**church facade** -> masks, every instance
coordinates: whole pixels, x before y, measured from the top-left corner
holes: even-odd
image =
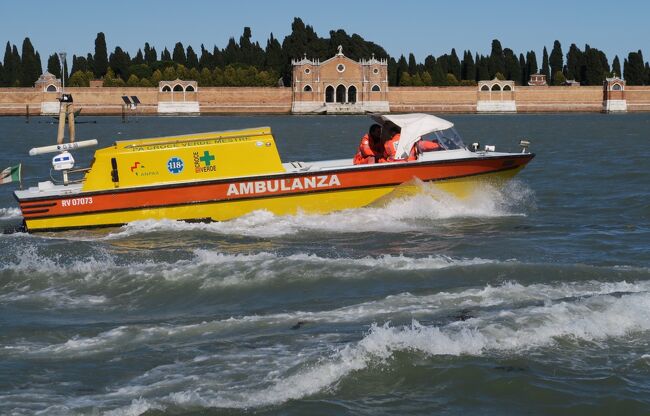
[[[369,59],[363,59],[359,61],[352,60],[344,55],[340,45],[337,54],[333,57],[323,62],[316,60],[309,59],[305,56],[299,60],[292,60],[292,113],[313,114],[361,113],[370,112],[389,112],[388,89],[388,68],[386,59],[377,60],[374,55]]]

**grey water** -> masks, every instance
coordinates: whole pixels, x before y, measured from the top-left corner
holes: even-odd
[[[496,144],[498,150],[518,151],[517,141],[528,138],[537,157],[504,189],[487,188],[460,201],[426,184],[418,195],[379,206],[321,215],[275,216],[262,210],[229,222],[205,224],[145,221],[107,229],[39,234],[12,233],[0,236],[0,414],[25,415],[163,415],[236,414],[327,415],[503,414],[564,415],[650,414],[650,114],[542,115],[449,115],[467,143]],[[80,116],[77,139],[97,138],[104,147],[116,140],[271,125],[284,162],[352,157],[371,120],[361,116],[141,117],[122,123],[120,118]],[[0,169],[22,161],[24,187],[49,177],[49,156],[27,157],[30,147],[53,144],[57,126],[48,118],[0,117]],[[0,227],[10,229],[21,222],[10,184],[0,186]],[[93,150],[79,150],[74,155],[81,164],[89,162]]]

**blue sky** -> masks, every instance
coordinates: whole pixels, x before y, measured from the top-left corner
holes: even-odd
[[[438,55],[449,52],[454,46],[460,56],[465,48],[484,54],[489,54],[491,39],[498,38],[504,47],[509,47],[518,53],[534,49],[541,64],[542,47],[547,46],[549,53],[555,38],[561,41],[565,55],[571,43],[575,43],[582,49],[585,43],[603,50],[611,61],[616,53],[622,59],[630,51],[641,49],[650,59],[650,1],[523,1],[423,1],[403,0],[343,1],[337,0],[317,1],[314,7],[305,6],[305,1],[268,0],[212,1],[125,0],[44,2],[33,0],[18,1],[3,1],[0,25],[0,42],[11,41],[20,47],[24,38],[29,36],[44,61],[55,51],[66,50],[69,56],[93,52],[97,32],[105,32],[109,52],[119,45],[133,56],[147,41],[160,52],[166,45],[170,51],[178,40],[198,51],[202,43],[211,49],[213,45],[223,48],[231,36],[239,38],[245,25],[252,28],[254,39],[264,46],[271,31],[280,41],[291,31],[290,25],[296,15],[315,28],[320,37],[327,37],[330,30],[340,28],[380,44],[393,56],[413,52],[419,62],[429,54]]]

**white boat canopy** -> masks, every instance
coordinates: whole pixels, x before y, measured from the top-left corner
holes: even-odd
[[[413,113],[411,114],[387,115],[371,115],[374,120],[383,126],[387,122],[393,123],[401,128],[400,140],[396,152],[396,158],[407,158],[412,147],[422,136],[432,132],[445,130],[453,127],[453,123],[435,116],[429,114],[419,113]]]

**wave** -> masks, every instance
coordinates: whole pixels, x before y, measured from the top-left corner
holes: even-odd
[[[276,314],[244,316],[186,325],[143,325],[121,326],[91,337],[74,337],[62,344],[9,348],[23,353],[62,358],[101,353],[118,349],[122,351],[148,343],[186,338],[198,335],[215,334],[225,330],[235,329],[239,330],[252,329],[260,326],[286,328],[299,321],[311,325],[339,323],[368,323],[416,317],[447,316],[461,310],[475,310],[483,316],[470,317],[469,322],[483,322],[505,316],[516,309],[517,313],[526,312],[532,315],[532,311],[538,314],[546,308],[551,308],[558,304],[571,305],[586,303],[604,296],[614,299],[634,294],[648,295],[650,291],[650,281],[632,282],[610,282],[588,281],[567,283],[523,285],[515,282],[509,282],[496,286],[488,285],[482,288],[474,288],[456,292],[440,292],[430,295],[415,295],[408,293],[388,296],[384,299],[317,312],[297,311]],[[545,304],[540,310],[531,305],[538,303]],[[459,323],[453,321],[452,326]],[[520,320],[526,318],[523,314]]]
[[[461,218],[485,218],[519,216],[524,215],[526,210],[534,206],[534,193],[521,182],[511,181],[502,188],[497,188],[486,185],[465,199],[459,199],[438,189],[435,185],[419,182],[420,192],[413,196],[389,200],[385,205],[346,210],[325,214],[317,214],[275,215],[268,211],[260,210],[229,221],[210,223],[189,223],[167,220],[151,220],[137,221],[123,226],[120,231],[110,233],[104,238],[111,239],[120,239],[139,234],[157,232],[200,231],[228,235],[236,235],[252,237],[271,238],[298,234],[302,232],[357,233],[379,232],[384,233],[398,233],[442,226],[439,221]]]
[[[21,212],[19,208],[0,208],[0,220],[16,219],[22,216]]]
[[[581,282],[568,284],[523,286],[515,283],[460,292],[452,296],[479,299],[491,305],[495,299],[532,299],[545,300],[541,305],[530,305],[516,309],[485,310],[479,315],[463,321],[455,321],[440,325],[424,325],[414,318],[410,324],[398,325],[373,323],[363,337],[358,341],[325,355],[320,350],[313,352],[301,351],[302,361],[298,366],[288,358],[278,357],[277,353],[261,366],[267,374],[255,374],[249,384],[219,388],[214,386],[223,386],[223,380],[212,373],[176,383],[172,393],[167,390],[161,397],[151,397],[151,377],[153,373],[160,380],[170,380],[171,374],[179,374],[179,365],[184,367],[180,374],[187,374],[185,366],[207,365],[201,357],[201,363],[181,362],[148,372],[146,377],[134,379],[129,386],[121,389],[123,393],[134,392],[121,398],[134,401],[129,405],[115,409],[110,414],[128,414],[136,409],[164,409],[181,407],[228,408],[248,409],[276,405],[327,391],[352,374],[378,366],[389,365],[398,352],[428,357],[448,356],[517,355],[525,354],[533,349],[557,347],[560,342],[565,353],[571,353],[571,343],[577,351],[584,349],[584,343],[599,343],[612,338],[619,338],[650,331],[650,282],[631,283],[625,282],[604,283],[594,282]],[[339,310],[325,313],[346,313],[350,311]],[[412,296],[404,293],[403,300]],[[276,363],[272,370],[266,367]],[[222,357],[225,361],[234,357]],[[561,299],[550,299],[560,295]]]
[[[119,298],[120,293],[127,293],[133,302],[133,296],[153,296],[151,289],[159,293],[177,289],[179,283],[186,284],[185,296],[206,290],[230,287],[252,287],[275,282],[303,282],[324,279],[355,279],[374,278],[378,271],[390,271],[433,270],[493,263],[493,261],[479,258],[467,259],[457,259],[445,256],[409,257],[402,255],[384,255],[376,257],[348,258],[331,258],[302,253],[289,255],[267,252],[248,254],[232,254],[202,249],[197,249],[189,252],[189,258],[165,262],[149,260],[143,262],[137,257],[127,260],[102,249],[95,249],[89,254],[74,256],[53,255],[43,256],[36,247],[28,245],[19,249],[20,255],[0,264],[0,272],[5,282],[0,298],[4,302],[33,302],[42,307],[70,308],[88,306],[110,307],[113,298]],[[99,289],[103,295],[96,295]]]

